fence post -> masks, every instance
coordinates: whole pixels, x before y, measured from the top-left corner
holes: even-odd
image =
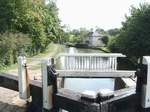
[[[48,74],[47,69],[48,65],[51,65],[50,59],[44,59],[43,61],[42,59],[41,69],[42,77],[42,81],[43,95],[43,109],[50,110],[52,109],[53,105],[52,106],[53,102],[52,100],[53,90],[53,86],[52,85],[48,85]]]
[[[18,59],[18,78],[19,92],[19,96],[21,99],[28,100],[30,98],[30,94],[29,81],[29,77],[26,64],[26,58],[23,56],[19,56]]]

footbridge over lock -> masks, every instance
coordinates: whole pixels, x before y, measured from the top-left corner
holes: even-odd
[[[121,57],[125,57],[126,56],[118,53],[114,54],[108,53],[110,54],[104,53],[93,53],[89,54],[83,53],[77,53],[75,54],[59,54],[58,59],[59,60],[61,60],[61,64],[60,65],[64,64],[65,65],[58,70],[56,68],[56,70],[59,74],[60,77],[66,77],[74,78],[72,77],[86,78],[91,77],[91,78],[95,77],[99,78],[106,77],[129,77],[134,75],[135,71],[119,70],[117,70],[117,58]]]
[[[32,101],[29,107],[29,112],[34,112],[32,111],[41,112],[43,111],[48,112],[58,112],[63,109],[70,112],[137,112],[137,108],[140,104],[139,97],[137,94],[135,86],[133,87],[124,88],[120,90],[100,92],[96,93],[86,92],[81,93],[69,90],[63,89],[64,85],[65,78],[130,78],[135,76],[135,71],[123,70],[117,70],[117,58],[123,58],[126,56],[118,53],[103,53],[97,54],[93,53],[89,54],[85,53],[78,53],[76,54],[60,54],[54,58],[50,57],[49,59],[36,59],[41,61],[41,80],[35,80],[30,78],[30,74],[28,74],[28,64],[26,61],[27,57],[18,57],[18,74],[13,75],[11,74],[1,74],[0,79],[2,79],[3,85],[6,87],[11,86],[13,87],[8,87],[19,91],[20,98],[27,101],[32,97]],[[11,83],[11,85],[4,80],[13,81],[16,83]],[[132,103],[137,102],[139,103]]]

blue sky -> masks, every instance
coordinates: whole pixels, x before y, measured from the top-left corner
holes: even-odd
[[[84,27],[88,29],[93,28],[97,26],[106,30],[113,28],[120,28],[121,26],[121,22],[125,20],[124,14],[125,16],[125,14],[129,15],[129,10],[132,5],[134,6],[138,6],[140,4],[138,3],[149,2],[150,4],[150,0],[57,0],[57,6],[59,9],[59,17],[61,21],[61,24],[64,25],[64,24],[69,25],[71,29],[76,29],[82,27]]]

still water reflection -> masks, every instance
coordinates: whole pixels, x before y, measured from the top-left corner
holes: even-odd
[[[108,88],[106,89],[114,90],[114,79],[109,79],[111,78],[107,79],[106,78],[100,79],[92,78],[88,79],[80,78],[68,78],[65,81],[65,85],[63,86],[67,89],[73,90],[79,92],[81,92],[85,90],[92,90],[97,91],[101,89]],[[65,51],[67,53],[73,54],[74,53],[99,53],[101,52],[97,50],[85,49],[78,49],[71,47],[70,48],[66,48]]]

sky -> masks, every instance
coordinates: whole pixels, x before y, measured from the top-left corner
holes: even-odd
[[[57,0],[57,6],[59,9],[59,17],[61,21],[61,25],[66,25],[70,28],[73,29],[77,29],[81,27],[83,27],[89,29],[97,27],[103,28],[105,30],[116,28],[120,28],[122,26],[120,22],[125,21],[125,14],[130,15],[130,10],[129,10],[132,5],[137,7],[140,4],[138,3],[149,2],[150,4],[150,0]]]

